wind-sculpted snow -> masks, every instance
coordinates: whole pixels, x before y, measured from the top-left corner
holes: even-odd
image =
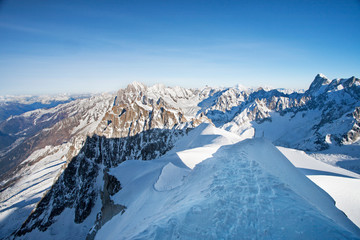
[[[154,188],[158,191],[168,191],[182,185],[184,178],[189,174],[190,170],[185,168],[181,168],[176,166],[170,162],[171,163],[169,163],[163,167],[160,175],[157,181],[154,185]]]
[[[124,214],[115,216],[99,230],[96,239],[357,239],[360,233],[359,229],[341,212],[334,206],[334,201],[324,192],[302,174],[270,143],[261,139],[254,139],[224,146],[225,142],[217,141],[219,148],[213,156],[197,164],[194,169],[186,174],[175,174],[180,172],[179,168],[188,169],[181,163],[182,159],[170,152],[158,160],[154,160],[146,163],[131,161],[117,167],[110,172],[123,183],[123,189],[113,197],[114,201],[119,204],[124,204],[128,207]],[[168,176],[171,170],[175,171],[172,179],[167,185],[162,179],[165,171]],[[200,136],[205,144],[207,137],[212,128],[206,127],[207,133]],[[221,138],[226,137],[214,131],[213,134]],[[161,192],[157,187],[161,180]],[[177,145],[173,151],[182,147]],[[139,189],[135,193],[132,189]]]

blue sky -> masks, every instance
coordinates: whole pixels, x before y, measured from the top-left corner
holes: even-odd
[[[360,0],[334,0],[285,0],[271,1],[267,0],[179,1],[116,1],[112,0],[104,1],[0,0],[0,94],[41,94],[71,92],[91,92],[114,91],[133,81],[139,81],[149,85],[160,82],[170,86],[180,85],[185,87],[220,86],[233,86],[237,84],[248,86],[266,85],[275,87],[298,88],[307,88],[317,73],[322,73],[331,78],[360,76]]]

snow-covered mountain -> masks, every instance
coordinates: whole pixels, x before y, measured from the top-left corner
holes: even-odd
[[[0,96],[0,122],[7,119],[8,117],[18,115],[30,111],[42,108],[51,108],[63,103],[66,103],[74,100],[83,98],[87,98],[91,96],[91,94],[62,94],[58,95],[42,95],[38,96],[32,95],[14,95]]]
[[[16,140],[1,149],[0,154],[0,168],[2,173],[0,177],[1,180],[8,179],[7,175],[12,176],[14,171],[17,172],[16,168],[35,151],[42,149],[47,146],[58,146],[69,141],[75,137],[83,137],[93,132],[102,119],[104,114],[111,108],[111,103],[113,96],[108,94],[104,94],[88,98],[75,100],[65,104],[60,104],[53,108],[47,109],[38,109],[24,113],[20,115],[13,116],[0,123],[0,132]]]
[[[1,174],[0,211],[1,237],[64,239],[71,235],[72,239],[111,238],[118,235],[120,239],[193,237],[198,238],[276,238],[317,238],[311,225],[315,225],[336,238],[359,238],[359,229],[335,207],[332,198],[315,185],[329,189],[319,178],[311,178],[314,171],[323,175],[328,172],[338,174],[338,168],[323,163],[325,167],[310,172],[295,164],[301,155],[287,155],[287,148],[317,152],[308,157],[317,162],[313,157],[324,161],[328,156],[342,158],[334,154],[352,147],[352,160],[342,167],[359,172],[360,150],[358,146],[360,130],[360,80],[356,78],[329,80],[319,73],[307,91],[287,91],[283,89],[252,89],[243,87],[190,89],[178,87],[171,88],[160,84],[149,87],[136,82],[114,94],[95,95],[90,98],[78,99],[46,109],[38,109],[13,116],[0,123],[0,133],[12,139],[1,148],[0,159]],[[358,186],[360,177],[355,173],[341,172],[341,176],[345,175],[354,179],[351,186]],[[346,212],[360,209],[345,203],[339,209]],[[286,159],[272,144],[284,147]],[[350,214],[353,222],[360,222],[355,215]],[[339,189],[344,187],[348,182],[340,181]],[[333,198],[337,198],[332,188],[329,193]],[[303,172],[299,172],[287,159]],[[283,221],[285,215],[291,220]],[[296,230],[289,226],[299,226]],[[314,182],[309,181],[305,174]]]
[[[90,98],[89,94],[72,95],[68,94],[61,94],[63,95],[45,96],[0,96],[0,156],[3,156],[6,151],[13,148],[21,142],[21,140],[34,134],[61,120],[61,116],[57,116],[52,118],[49,118],[52,112],[55,112],[54,108],[58,105],[74,101],[74,100],[79,99]],[[24,159],[25,153],[24,156],[16,156],[20,159],[13,165],[16,165]],[[6,172],[2,167],[5,164],[1,164],[1,172]],[[29,114],[24,114],[22,113],[31,113]]]

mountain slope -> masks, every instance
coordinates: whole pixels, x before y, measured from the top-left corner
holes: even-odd
[[[360,175],[342,168],[336,167],[320,161],[302,151],[280,147],[277,148],[292,162],[292,164],[302,172],[311,180],[323,189],[335,200],[336,206],[346,214],[348,218],[352,221],[360,228]],[[329,158],[330,156],[322,156]]]
[[[43,196],[51,187],[62,172],[67,164],[73,157],[77,155],[85,143],[87,134],[93,134],[97,126],[110,105],[109,102],[113,97],[110,95],[100,95],[87,99],[83,99],[64,104],[51,109],[41,109],[25,113],[11,119],[25,119],[32,123],[24,130],[26,131],[36,128],[44,122],[49,127],[36,129],[33,134],[25,134],[26,138],[22,137],[17,145],[1,158],[2,163],[10,161],[14,158],[19,161],[24,160],[12,169],[7,165],[6,167],[11,169],[8,172],[3,172],[1,186],[1,192],[0,196],[1,202],[0,217],[1,239],[9,235],[19,228],[29,215],[33,209]],[[11,120],[5,124],[11,124]],[[24,131],[20,130],[20,135]]]
[[[0,179],[2,182],[2,188],[7,186],[4,180],[9,180],[15,173],[20,171],[19,164],[26,160],[34,151],[42,149],[48,146],[58,146],[67,142],[72,141],[76,138],[85,136],[93,133],[105,114],[111,106],[113,96],[109,94],[102,94],[91,98],[79,99],[68,103],[62,104],[50,109],[39,109],[16,116],[10,118],[0,123],[0,131],[15,138],[15,142],[0,152],[0,171],[1,169]]]
[[[115,216],[99,230],[96,239],[168,239],[176,238],[185,239],[225,238],[230,239],[251,239],[255,238],[270,239],[285,239],[304,238],[308,239],[329,238],[340,238],[355,239],[360,233],[359,229],[338,210],[334,206],[334,202],[328,195],[304,176],[270,143],[260,138],[223,146],[231,141],[225,141],[227,133],[222,133],[208,125],[203,131],[199,131],[197,138],[202,140],[201,148],[209,144],[214,146],[214,139],[219,148],[213,155],[195,166],[194,170],[189,170],[182,161],[181,155],[168,153],[164,157],[150,162],[128,161],[109,172],[117,177],[122,184],[122,190],[115,194],[113,198],[115,203],[127,205],[127,210],[123,213]],[[187,150],[193,151],[195,159],[200,154],[196,150],[199,146]],[[183,143],[191,140],[193,136],[186,136]],[[174,150],[179,148],[183,146],[175,146]]]

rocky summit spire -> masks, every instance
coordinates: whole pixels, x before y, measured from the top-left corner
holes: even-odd
[[[308,93],[313,94],[320,90],[322,87],[322,86],[330,84],[331,82],[326,76],[320,73],[318,74],[317,74],[315,78],[311,84],[308,90],[307,91]]]

